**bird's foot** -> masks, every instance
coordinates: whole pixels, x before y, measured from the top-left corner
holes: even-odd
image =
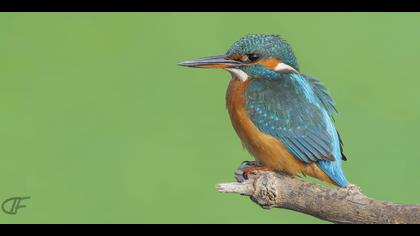
[[[239,168],[235,173],[235,177],[238,182],[243,182],[250,178],[251,175],[255,175],[258,171],[274,171],[274,169],[272,167],[264,166],[259,163],[255,161],[244,161]]]
[[[244,172],[243,174],[244,178],[248,179],[250,177],[248,176],[254,175],[259,171],[273,171],[275,170],[271,167],[265,166],[256,166],[252,167],[249,167],[245,169],[244,168]]]

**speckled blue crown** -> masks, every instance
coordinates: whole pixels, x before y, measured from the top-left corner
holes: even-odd
[[[280,59],[285,63],[291,66],[296,69],[299,69],[298,66],[297,60],[290,45],[283,39],[277,35],[270,35],[255,34],[251,35],[248,35],[242,38],[235,42],[227,52],[228,56],[232,55],[236,53],[242,54],[246,54],[257,53],[264,57],[276,57]]]

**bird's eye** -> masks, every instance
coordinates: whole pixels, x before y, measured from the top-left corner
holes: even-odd
[[[250,62],[254,62],[258,60],[260,57],[258,54],[252,53],[254,54],[247,54],[248,59]]]

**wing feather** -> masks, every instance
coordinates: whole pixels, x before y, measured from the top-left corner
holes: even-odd
[[[334,137],[329,130],[332,121],[330,116],[335,113],[334,102],[325,91],[327,91],[325,86],[318,81],[310,77],[304,77],[298,73],[293,76],[274,81],[272,80],[256,79],[251,80],[246,92],[246,106],[248,114],[253,122],[260,130],[273,136],[280,140],[296,158],[306,163],[311,163],[323,160],[327,160],[331,161],[335,160],[334,151]]]

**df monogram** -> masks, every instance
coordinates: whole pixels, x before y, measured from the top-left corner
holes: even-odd
[[[6,199],[6,200],[2,202],[1,207],[2,211],[6,214],[12,215],[16,215],[18,213],[19,209],[24,208],[27,206],[23,204],[23,201],[30,199],[30,197],[11,197],[13,198]]]

